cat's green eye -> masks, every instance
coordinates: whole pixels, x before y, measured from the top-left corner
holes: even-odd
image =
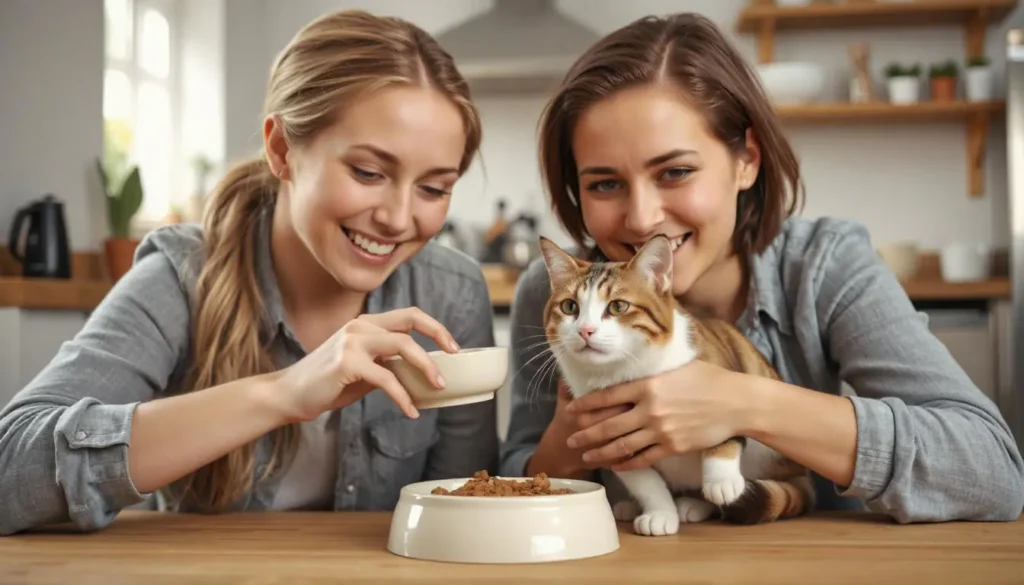
[[[562,312],[568,315],[576,315],[578,311],[578,305],[575,300],[571,299],[566,299],[561,302],[560,307]]]
[[[612,300],[608,306],[608,310],[609,314],[614,315],[620,315],[624,313],[629,309],[630,305],[627,301],[621,300]]]

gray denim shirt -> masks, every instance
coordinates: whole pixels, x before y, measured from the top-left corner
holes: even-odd
[[[788,219],[781,234],[764,253],[751,259],[751,288],[748,304],[737,325],[789,383],[839,396],[841,379],[853,387],[857,429],[855,474],[851,485],[841,489],[815,475],[821,509],[868,507],[902,522],[954,520],[1016,520],[1024,506],[1024,463],[1009,429],[994,403],[985,396],[928,328],[926,316],[916,310],[896,278],[879,259],[863,226],[831,218],[812,220]],[[534,343],[550,288],[544,264],[538,260],[527,269],[517,286],[511,320],[513,380],[509,434],[502,448],[501,473],[520,476],[553,415],[555,404],[554,377],[537,374],[545,359],[536,357],[547,348]],[[621,484],[609,486],[609,496],[621,488]],[[596,474],[608,483],[612,475]]]
[[[85,531],[108,525],[120,510],[144,501],[129,479],[127,456],[134,408],[141,402],[176,394],[190,362],[190,305],[201,256],[201,231],[196,225],[162,227],[148,235],[139,246],[133,269],[121,279],[90,317],[81,332],[62,346],[53,361],[0,412],[0,535],[67,520]],[[392,510],[403,485],[421,480],[469,476],[480,469],[497,470],[498,442],[494,401],[421,411],[419,419],[407,419],[384,392],[373,392],[341,411],[334,505],[335,510]],[[493,346],[492,308],[486,283],[476,262],[467,256],[431,243],[394,273],[366,301],[370,314],[416,305],[443,323],[463,348]],[[279,367],[286,367],[306,355],[286,322],[269,250],[269,221],[264,216],[256,240],[256,275],[268,312],[262,326]],[[256,485],[249,497],[237,505],[237,510],[265,510],[272,503],[280,474]],[[266,436],[258,444],[254,478],[264,471],[271,448]],[[427,350],[438,349],[434,342],[414,332],[415,340]]]

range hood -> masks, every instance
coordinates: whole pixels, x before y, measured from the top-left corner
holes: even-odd
[[[495,0],[491,9],[437,35],[438,41],[454,58],[458,67],[469,82],[474,95],[482,93],[546,93],[556,86],[574,61],[599,38],[598,34],[575,22],[558,10],[555,0]]]

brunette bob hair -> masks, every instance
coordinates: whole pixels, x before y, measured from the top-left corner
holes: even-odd
[[[586,248],[587,234],[579,207],[580,189],[571,141],[572,132],[582,112],[596,102],[624,88],[651,83],[672,83],[702,113],[708,128],[718,140],[737,152],[744,147],[748,129],[760,146],[761,163],[755,184],[738,194],[737,216],[733,239],[735,253],[760,254],[778,234],[784,220],[803,205],[803,188],[797,159],[754,72],[714,23],[699,14],[683,13],[661,18],[650,16],[632,22],[601,39],[574,63],[543,113],[540,124],[540,155],[543,177],[560,223],[580,246]]]

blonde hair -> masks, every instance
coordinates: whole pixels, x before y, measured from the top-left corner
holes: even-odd
[[[466,171],[482,139],[478,114],[471,102],[468,87],[448,54],[425,31],[403,20],[351,9],[322,16],[302,29],[276,59],[269,80],[263,113],[279,115],[288,144],[303,144],[335,121],[340,109],[357,96],[397,84],[425,86],[444,93],[462,112],[467,139],[459,171]],[[204,212],[204,263],[197,280],[193,318],[192,366],[188,388],[194,391],[275,370],[275,366],[259,326],[266,316],[255,273],[255,233],[261,213],[275,201],[278,182],[262,156],[231,168],[209,196]],[[226,509],[250,491],[254,466],[255,443],[249,443],[199,469],[182,479],[182,498],[198,509],[213,512]],[[298,446],[297,425],[288,425],[272,432],[273,453],[262,477],[268,477],[292,459]]]

